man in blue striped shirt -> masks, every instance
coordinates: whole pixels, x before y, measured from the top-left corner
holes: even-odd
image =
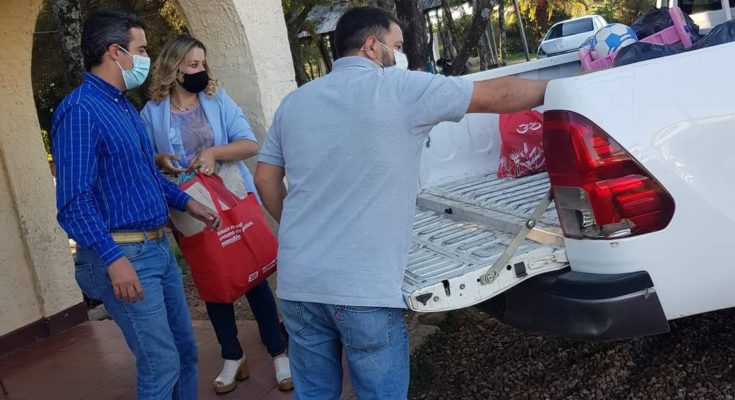
[[[53,153],[57,166],[57,194],[58,222],[79,245],[75,259],[77,283],[89,298],[102,300],[108,312],[121,329],[137,361],[138,399],[195,399],[197,395],[197,350],[183,288],[182,275],[161,228],[168,220],[168,206],[185,211],[216,229],[220,221],[216,213],[191,198],[165,179],[156,167],[143,122],[125,95],[126,90],[135,88],[145,81],[150,63],[146,53],[146,40],[143,24],[132,14],[117,11],[92,14],[85,22],[81,42],[86,70],[83,83],[63,99],[55,111],[52,124]]]

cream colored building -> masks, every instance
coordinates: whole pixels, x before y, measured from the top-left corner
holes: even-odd
[[[35,336],[46,336],[87,319],[80,292],[74,279],[74,267],[67,239],[55,220],[55,193],[42,142],[32,93],[31,60],[34,27],[42,0],[1,0],[0,5],[0,40],[3,44],[3,65],[0,69],[0,233],[0,354],[12,350],[14,346]],[[243,107],[259,139],[263,138],[280,98],[296,87],[280,0],[219,0],[215,2],[179,0],[179,5],[191,33],[207,43],[214,72],[234,99]]]

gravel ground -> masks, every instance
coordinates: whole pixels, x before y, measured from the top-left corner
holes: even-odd
[[[475,310],[471,309],[451,313],[441,325],[441,330],[429,338],[413,355],[410,399],[586,399],[693,399],[714,400],[735,398],[735,310],[725,310],[673,321],[670,333],[651,337],[604,343],[578,342],[551,336],[523,334]]]
[[[407,323],[414,328],[418,324],[439,325],[439,331],[431,336],[412,353],[410,400],[480,399],[485,400],[567,399],[594,400],[610,399],[645,400],[694,399],[701,400],[735,400],[735,308],[672,321],[670,334],[605,343],[580,342],[552,336],[525,334],[499,322],[474,309],[466,309],[451,313],[441,322],[432,314],[418,316],[412,313],[406,315]],[[204,304],[198,297],[185,264],[180,261],[184,272],[184,284],[193,319],[208,320]],[[246,299],[242,298],[235,305],[237,320],[252,320],[253,316]],[[275,291],[275,274],[268,279]]]

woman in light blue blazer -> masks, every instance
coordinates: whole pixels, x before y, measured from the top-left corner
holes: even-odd
[[[207,175],[216,173],[222,161],[236,161],[246,188],[249,192],[256,192],[252,175],[242,161],[257,154],[259,148],[251,128],[241,110],[211,76],[206,61],[206,48],[200,41],[185,35],[180,35],[169,41],[164,47],[153,67],[149,91],[151,99],[141,112],[156,154],[156,163],[165,173],[176,176],[179,184],[186,177],[185,172],[190,166]],[[212,303],[206,302],[206,309],[222,349],[223,369],[213,382],[216,393],[225,393],[236,389],[237,380],[244,380],[249,376],[246,359],[237,337],[237,330],[233,304]],[[275,301],[269,285],[266,281],[247,292],[246,297],[257,321],[261,338],[274,360],[275,371],[279,389],[285,391],[293,388],[284,338],[281,332]]]

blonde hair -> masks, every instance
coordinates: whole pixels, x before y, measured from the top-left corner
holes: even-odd
[[[206,48],[202,42],[187,35],[178,35],[167,42],[161,51],[153,66],[151,74],[151,80],[148,89],[148,93],[151,99],[155,101],[160,101],[170,94],[176,84],[176,78],[179,71],[180,64],[188,52],[195,48],[201,48],[204,52],[206,57]],[[204,64],[209,76],[209,82],[204,92],[210,99],[216,95],[219,85],[217,81],[212,75],[210,70],[207,64]]]

